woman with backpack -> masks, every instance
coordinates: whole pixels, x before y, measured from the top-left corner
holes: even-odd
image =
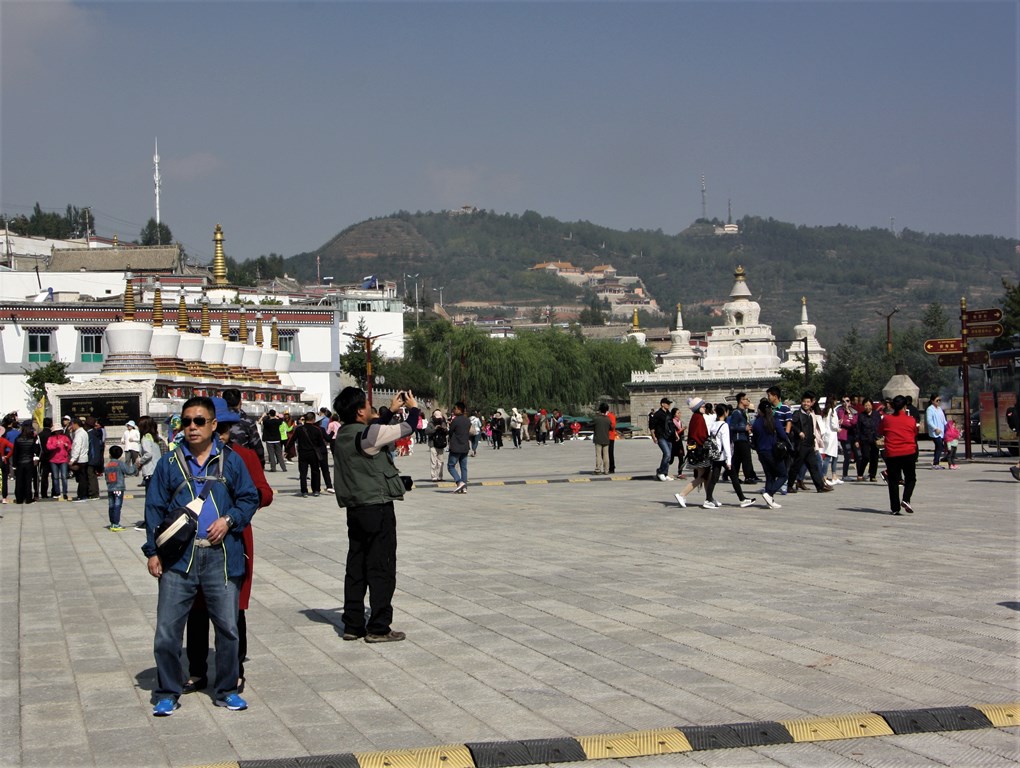
[[[728,405],[721,403],[715,406],[716,421],[709,427],[709,456],[712,460],[712,469],[706,485],[706,501],[703,506],[707,508],[724,506],[714,499],[714,491],[723,469],[729,470],[729,478],[739,501],[739,506],[743,508],[751,506],[755,501],[755,497],[745,497],[733,463],[730,428],[728,418],[731,409]]]
[[[430,454],[431,481],[443,481],[443,456],[448,444],[448,429],[446,420],[441,410],[436,409],[432,414],[425,431]]]
[[[136,463],[140,470],[142,478],[142,486],[147,488],[163,451],[156,422],[149,416],[142,416],[138,422],[138,430],[141,436],[140,443],[140,455]]]
[[[693,473],[693,478],[682,492],[674,494],[676,499],[680,506],[686,508],[686,498],[694,489],[706,484],[710,477],[712,463],[709,457],[706,444],[709,435],[704,413],[705,401],[698,397],[688,399],[688,405],[692,413],[687,429],[687,462]],[[707,507],[710,496],[706,493],[706,508],[714,508],[714,502],[711,507]]]

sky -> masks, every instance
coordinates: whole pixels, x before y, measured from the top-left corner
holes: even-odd
[[[162,220],[197,262],[211,259],[214,226],[222,224],[227,255],[239,260],[312,251],[352,224],[401,210],[436,211],[470,205],[507,214],[531,210],[566,221],[582,220],[618,229],[681,231],[702,214],[701,176],[705,177],[708,217],[756,215],[804,225],[844,225],[1019,237],[1018,170],[1018,5],[1014,2],[151,2],[0,2],[0,213],[29,215],[34,204],[62,213],[68,204],[93,209],[98,234],[133,240],[155,211],[152,154],[159,139]]]

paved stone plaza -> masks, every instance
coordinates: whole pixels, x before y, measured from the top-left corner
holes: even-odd
[[[206,692],[187,695],[171,719],[150,716],[157,581],[148,576],[141,553],[142,531],[107,532],[106,501],[3,506],[0,524],[0,669],[2,676],[0,759],[8,766],[180,766],[488,741],[584,736],[635,730],[961,705],[1013,703],[1020,700],[1018,522],[1020,488],[1002,463],[975,463],[954,471],[920,471],[913,516],[889,516],[885,483],[846,484],[829,494],[779,497],[783,510],[738,509],[728,484],[717,490],[723,509],[679,508],[672,497],[684,483],[650,481],[659,453],[648,440],[619,442],[617,476],[595,477],[591,442],[480,451],[469,467],[471,486],[464,497],[429,483],[427,450],[398,462],[421,483],[398,508],[399,556],[394,628],[408,632],[407,642],[377,645],[341,641],[339,621],[346,542],[344,517],[331,496],[297,498],[296,470],[268,475],[279,495],[255,517],[256,565],[249,624],[248,711],[217,710]],[[1000,728],[711,751],[606,762],[637,766],[1013,766],[1020,760],[1020,728]],[[141,518],[141,494],[125,502],[124,520]]]

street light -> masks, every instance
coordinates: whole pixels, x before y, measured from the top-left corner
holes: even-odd
[[[887,338],[886,347],[887,355],[891,355],[893,350],[892,336],[891,331],[891,317],[899,311],[899,307],[895,307],[890,313],[886,314],[879,310],[875,310],[877,315],[886,317],[887,333]]]
[[[433,287],[432,290],[439,293],[439,302],[441,307],[443,307],[443,291],[445,286]]]
[[[377,339],[390,334],[386,333],[373,336],[351,333],[345,333],[343,334],[363,343],[365,348],[366,356],[366,398],[368,406],[372,407],[372,390],[374,379],[372,372],[372,342]],[[380,376],[379,383],[384,383],[384,377]]]
[[[405,276],[414,279],[415,295],[415,313],[416,329],[418,328],[419,324],[418,307],[419,309],[418,292],[418,278],[420,277],[420,273],[413,274],[415,275],[407,274]]]

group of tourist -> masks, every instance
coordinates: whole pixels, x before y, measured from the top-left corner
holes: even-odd
[[[911,498],[916,483],[917,439],[921,418],[910,397],[900,396],[882,401],[830,395],[819,399],[813,392],[804,392],[797,411],[782,402],[780,388],[771,386],[752,414],[750,401],[745,393],[738,393],[735,406],[724,403],[713,406],[697,396],[687,400],[690,415],[686,428],[669,398],[662,398],[659,409],[649,415],[649,429],[662,454],[655,476],[661,481],[672,481],[671,465],[677,463],[676,479],[687,479],[683,471],[691,471],[691,479],[675,497],[681,507],[686,507],[689,494],[702,487],[706,498],[701,506],[709,509],[722,506],[714,494],[720,477],[729,478],[740,507],[752,506],[757,498],[745,496],[743,486],[762,482],[753,469],[752,452],[756,454],[765,479],[760,498],[769,509],[782,508],[776,497],[808,490],[807,477],[817,493],[827,493],[848,480],[878,482],[880,455],[887,465],[881,476],[888,482],[891,514],[912,513]],[[931,394],[925,416],[928,434],[934,442],[932,469],[957,469],[956,454],[960,434],[955,422],[944,413],[939,394]],[[843,455],[842,474],[838,475],[839,455]]]

